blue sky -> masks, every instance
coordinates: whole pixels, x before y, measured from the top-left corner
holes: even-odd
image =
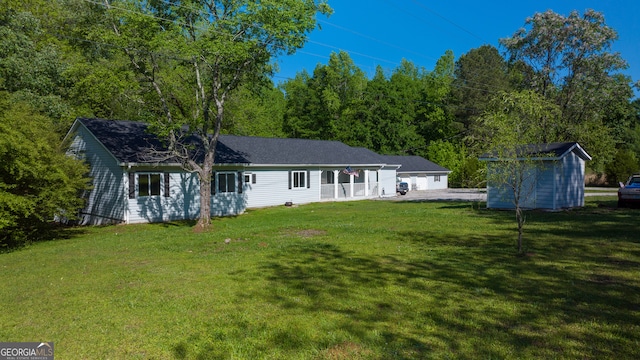
[[[549,1],[545,0],[477,1],[462,0],[454,1],[402,0],[328,0],[334,10],[334,14],[328,18],[322,16],[318,18],[321,30],[317,29],[309,35],[307,44],[295,54],[277,59],[280,70],[273,79],[277,83],[285,81],[305,69],[311,74],[318,63],[326,64],[331,52],[345,51],[349,53],[355,64],[369,76],[373,76],[376,66],[380,65],[389,73],[398,66],[403,58],[429,70],[433,70],[436,60],[448,50],[453,50],[456,59],[470,50],[488,43],[503,51],[498,42],[500,38],[508,37],[524,25],[526,18],[537,12],[543,12],[549,9],[566,16],[574,9],[581,14],[588,8],[604,13],[606,24],[618,31],[619,38],[613,45],[613,51],[619,52],[630,66],[623,72],[636,81],[640,80],[640,0],[561,0]]]

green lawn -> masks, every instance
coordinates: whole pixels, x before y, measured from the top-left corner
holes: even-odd
[[[484,210],[483,204],[461,203],[368,201],[314,204],[291,208],[283,207],[258,210],[233,218],[215,219],[212,233],[196,234],[187,223],[77,228],[64,233],[66,238],[45,242],[0,255],[0,341],[54,341],[57,359],[474,359],[636,359],[640,357],[640,210],[615,209],[615,197],[588,198],[586,209],[557,213],[528,212],[525,233],[526,256],[515,255],[515,221],[512,212]]]

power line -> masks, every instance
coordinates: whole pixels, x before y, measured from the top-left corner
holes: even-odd
[[[429,12],[440,18],[457,28],[477,39],[482,41],[486,43],[486,40],[467,29],[438,13],[434,10],[428,7],[420,2],[416,0],[412,0],[414,3],[423,8]]]
[[[349,32],[360,37],[379,43],[386,46],[390,47],[420,56],[430,60],[437,60],[437,59],[402,47],[400,47],[394,44],[383,41],[378,39],[358,32],[342,26],[331,23],[327,21],[319,20],[318,22],[328,25],[332,26],[343,31]]]
[[[162,56],[176,60],[187,61],[191,60],[175,54],[162,53],[155,51],[142,50],[129,48],[102,42],[102,43],[86,39],[81,39],[75,38],[76,41],[90,42],[94,44],[118,48],[124,50],[134,51],[140,53],[145,53]],[[390,64],[399,65],[397,62],[384,59],[366,54],[344,49],[331,45],[310,40],[308,42],[324,47],[345,52],[351,55],[355,55]],[[192,26],[192,25],[177,21],[164,18],[134,10],[110,6],[113,10],[114,9],[144,16],[162,21],[170,22],[184,26]],[[389,46],[414,53],[424,57],[426,56],[393,45],[377,39],[325,21],[321,22],[335,27],[343,31],[351,32],[359,36],[381,43],[386,46]],[[187,7],[173,3],[167,0],[160,0],[167,4],[193,11],[197,11],[197,8]],[[304,51],[303,49],[296,52],[320,58],[327,59],[330,57]],[[84,0],[85,2],[101,6],[108,9],[107,5],[93,0]],[[485,91],[490,90],[461,85],[457,85],[457,87]],[[473,81],[467,79],[467,82],[491,88],[491,85]],[[205,30],[203,27],[196,27],[196,29]],[[291,80],[292,78],[277,76],[283,78]],[[364,65],[353,63],[358,66],[362,67]],[[429,9],[429,10],[441,17],[442,16]],[[250,26],[258,26],[255,23]],[[457,24],[447,20],[455,25]]]

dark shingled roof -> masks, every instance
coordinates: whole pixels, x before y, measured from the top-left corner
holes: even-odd
[[[449,170],[426,159],[419,156],[388,155],[382,155],[386,163],[391,164],[400,164],[401,166],[397,171],[398,173],[413,172],[450,172]]]
[[[576,150],[579,157],[583,158],[585,160],[591,160],[591,156],[576,142],[555,142],[557,143],[535,144],[530,144],[519,146],[516,151],[518,157],[540,157],[552,159],[557,159],[572,151]],[[479,158],[483,160],[496,160],[498,154],[492,153],[494,154],[484,154]]]
[[[355,148],[337,141],[331,141],[279,138],[250,137],[244,136],[220,135],[216,150],[216,163],[221,164],[302,165],[320,165],[324,164],[341,165],[383,165],[385,161],[382,156],[364,148]],[[148,131],[148,124],[140,122],[79,118],[78,120],[122,163],[140,163],[149,162],[144,155],[150,149],[165,150],[166,148],[156,136]],[[167,160],[162,163],[176,162],[171,160]]]

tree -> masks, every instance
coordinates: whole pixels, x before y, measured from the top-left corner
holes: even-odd
[[[486,45],[471,50],[467,53],[462,55],[455,63],[454,78],[449,100],[459,127],[459,131],[464,133],[467,138],[479,141],[484,141],[487,139],[480,139],[479,120],[486,108],[491,98],[501,91],[508,91],[510,87],[508,71],[508,64],[500,54],[496,48],[490,45]]]
[[[285,101],[284,94],[278,89],[274,87],[270,80],[262,84],[247,84],[239,87],[227,100],[226,119],[221,131],[228,134],[247,136],[276,137],[284,137],[283,126],[283,119],[285,107]]]
[[[635,153],[628,149],[621,148],[617,150],[614,160],[606,166],[606,174],[607,182],[611,185],[616,185],[621,182],[625,183],[629,176],[638,171],[640,163],[639,163]]]
[[[88,188],[89,180],[86,176],[88,169],[84,164],[67,156],[60,144],[58,135],[51,131],[54,121],[33,111],[29,105],[23,102],[14,103],[6,93],[0,93],[0,159],[0,247],[19,245],[27,241],[32,241],[43,236],[43,229],[55,218],[73,219],[84,203],[79,194]]]
[[[454,134],[452,127],[452,117],[446,106],[446,101],[450,94],[454,77],[454,55],[451,50],[447,50],[444,55],[439,58],[433,71],[426,73],[422,79],[423,87],[422,87],[418,113],[419,128],[419,132],[428,144],[431,141],[444,139],[448,138]]]
[[[285,119],[288,134],[293,137],[297,137],[327,140],[338,140],[354,146],[367,146],[371,142],[367,140],[370,132],[367,124],[362,121],[360,110],[367,82],[366,76],[353,62],[348,53],[342,51],[330,54],[328,65],[318,64],[310,77],[305,71],[284,84],[287,101],[287,109]]]
[[[582,16],[576,11],[571,12],[569,16],[562,16],[549,10],[543,13],[537,13],[526,20],[525,25],[511,37],[499,40],[510,55],[510,62],[522,61],[532,69],[530,86],[543,97],[557,104],[561,111],[561,116],[566,125],[563,130],[565,137],[569,137],[585,146],[594,157],[594,161],[590,162],[591,167],[599,169],[611,159],[614,153],[615,141],[609,127],[604,122],[610,103],[618,101],[617,96],[625,96],[624,92],[616,91],[620,81],[616,77],[616,72],[628,66],[619,54],[611,52],[611,45],[618,37],[614,29],[606,25],[603,14],[592,10],[586,10]]]
[[[483,124],[493,135],[493,141],[484,149],[498,161],[493,161],[488,164],[487,175],[487,182],[508,192],[504,195],[512,200],[514,206],[517,226],[517,252],[522,254],[525,217],[523,211],[532,194],[537,182],[537,168],[542,164],[536,159],[546,155],[527,151],[527,145],[542,144],[559,140],[552,129],[559,118],[560,111],[557,106],[547,101],[537,93],[528,90],[520,92],[502,93],[494,98],[483,118]]]
[[[179,160],[185,169],[197,173],[200,181],[200,215],[197,227],[206,228],[210,225],[211,179],[217,141],[225,119],[226,102],[237,87],[244,83],[251,82],[272,71],[271,58],[281,54],[290,54],[304,45],[307,33],[316,27],[316,13],[330,14],[331,9],[324,1],[304,0],[267,0],[256,2],[233,0],[218,1],[192,0],[177,2],[158,1],[104,0],[105,18],[104,28],[93,33],[105,44],[126,54],[137,77],[141,90],[148,95],[139,97],[150,112],[160,115],[150,121],[152,130],[167,142],[169,151],[165,155]],[[198,148],[195,152],[188,139],[198,140]]]
[[[66,88],[66,79],[64,75],[66,64],[62,61],[57,46],[43,39],[46,35],[40,24],[40,20],[31,13],[11,7],[5,11],[0,12],[0,91],[4,91],[16,101],[24,102],[53,119],[54,130],[66,129],[68,124],[62,123],[64,119],[68,118],[71,110],[67,103],[63,100],[62,95]]]

